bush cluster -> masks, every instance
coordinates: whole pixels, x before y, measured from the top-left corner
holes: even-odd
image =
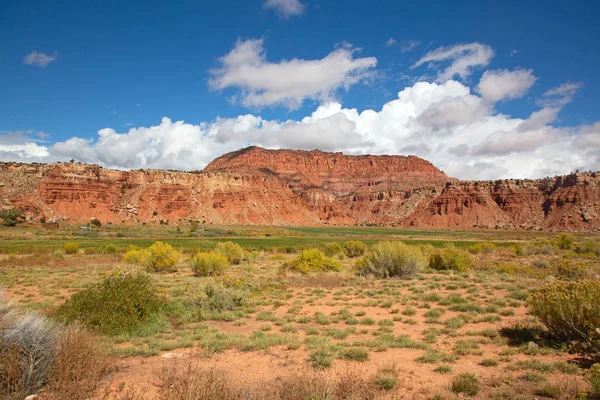
[[[367,275],[372,275],[384,278],[393,277],[406,278],[414,276],[423,270],[426,264],[426,259],[419,247],[407,245],[401,242],[396,242],[384,241],[376,244],[372,247],[371,251],[357,262],[356,266],[358,274]]]
[[[351,258],[359,257],[365,254],[367,247],[363,242],[357,241],[351,240],[353,241],[346,241],[344,244],[344,249],[345,255]]]
[[[147,249],[132,249],[125,254],[123,261],[128,264],[140,266],[149,271],[163,272],[166,271],[175,271],[177,262],[180,260],[181,256],[170,244],[157,241]]]
[[[283,266],[283,268],[288,270],[305,274],[314,272],[340,271],[343,267],[340,261],[330,257],[325,256],[319,249],[307,249],[293,259],[287,262]]]
[[[223,254],[212,252],[200,252],[193,256],[190,260],[189,264],[192,271],[196,276],[203,276],[220,275],[227,271],[230,266],[229,260]]]
[[[242,247],[235,243],[230,241],[226,242],[221,242],[217,243],[215,248],[215,252],[219,253],[226,257],[229,262],[233,264],[239,264],[245,257],[245,253]]]
[[[493,243],[487,242],[484,243],[477,243],[467,248],[468,251],[473,254],[479,254],[481,253],[486,254],[493,253],[497,246]]]
[[[575,251],[580,254],[593,254],[597,256],[600,256],[600,242],[597,242],[592,240],[588,240],[576,245],[575,247]]]
[[[600,281],[584,280],[580,281],[559,281],[545,286],[535,291],[527,300],[530,312],[542,322],[553,336],[560,340],[578,345],[584,350],[598,349],[600,342]]]
[[[95,337],[86,331],[74,326],[63,328],[41,315],[30,312],[25,313],[18,310],[4,298],[0,291],[0,399],[22,399],[43,390],[50,393],[50,398],[56,398],[77,400],[90,398],[103,376],[108,372],[110,360]]]
[[[443,249],[436,249],[430,254],[429,261],[429,267],[436,270],[452,270],[462,272],[469,271],[475,267],[475,258],[467,252],[454,248],[445,248]]]
[[[152,277],[140,270],[132,269],[117,269],[100,281],[89,285],[81,291],[75,294],[61,305],[57,312],[58,317],[68,322],[78,322],[87,327],[93,328],[107,335],[116,335],[132,331],[158,312],[165,303],[165,299],[160,293]]]

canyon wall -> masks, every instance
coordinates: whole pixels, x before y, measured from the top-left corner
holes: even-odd
[[[125,171],[108,170],[96,165],[66,163],[40,164],[0,163],[0,208],[20,207],[32,221],[40,218],[81,223],[97,218],[103,222],[124,223],[159,223],[163,221],[195,220],[201,223],[308,226],[324,224],[337,225],[375,225],[463,229],[486,228],[583,231],[600,231],[600,173],[578,173],[559,177],[533,180],[461,181],[447,176],[427,161],[414,156],[355,156],[317,151],[273,150],[251,147],[218,157],[201,172],[182,172],[155,170]]]

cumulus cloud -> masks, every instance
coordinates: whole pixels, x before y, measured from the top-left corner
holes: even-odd
[[[212,70],[209,85],[212,89],[221,90],[234,87],[240,91],[235,97],[245,106],[257,108],[280,105],[292,109],[298,109],[306,99],[325,101],[330,100],[336,90],[342,88],[346,89],[372,76],[372,69],[377,65],[377,59],[373,57],[354,58],[358,50],[349,45],[342,46],[321,59],[311,60],[294,59],[271,62],[267,60],[262,38],[255,40],[238,40],[233,49],[220,59],[220,68]]]
[[[56,51],[51,55],[46,54],[42,52],[38,52],[34,50],[23,58],[23,63],[27,65],[37,66],[38,67],[45,68],[49,64],[57,59],[58,54]]]
[[[293,16],[301,15],[304,11],[305,6],[298,0],[265,0],[263,7],[266,9],[270,9],[274,10],[282,17],[287,19]]]
[[[479,92],[485,100],[494,103],[504,99],[508,100],[523,97],[537,79],[533,74],[532,69],[518,69],[511,71],[504,69],[499,70],[491,70],[485,71],[480,80],[478,87]]]
[[[439,71],[437,77],[438,81],[443,82],[458,76],[464,80],[471,74],[476,67],[486,67],[494,56],[494,52],[491,47],[481,43],[473,42],[475,43],[461,44],[438,48],[427,53],[411,67],[416,68],[422,65],[426,64],[431,68],[439,69],[440,65],[451,64],[444,69]]]
[[[527,178],[568,173],[575,170],[597,169],[600,164],[600,123],[576,127],[558,127],[553,125],[560,110],[560,105],[542,106],[526,118],[516,118],[496,112],[486,99],[461,82],[450,80],[443,83],[419,82],[400,91],[396,98],[386,103],[379,110],[344,108],[340,102],[331,101],[323,103],[309,115],[299,120],[269,120],[253,114],[241,115],[235,118],[219,118],[196,125],[164,118],[156,126],[132,128],[122,133],[110,128],[102,129],[94,139],[76,137],[50,145],[33,141],[28,135],[0,135],[0,160],[49,161],[75,159],[79,161],[99,163],[107,167],[125,169],[135,168],[200,169],[217,156],[250,145],[272,148],[320,149],[327,151],[342,151],[349,154],[414,154],[428,159],[451,176],[467,179]],[[550,91],[549,96],[569,94],[569,89]]]
[[[356,49],[346,45],[317,60],[286,60],[271,62],[266,59],[262,40],[237,41],[233,49],[220,60],[221,67],[211,72],[210,86],[217,90],[232,88],[239,90],[237,100],[248,106],[257,107],[275,105],[297,108],[307,99],[320,101],[320,105],[311,114],[299,119],[271,120],[252,113],[194,124],[163,118],[156,126],[127,128],[123,133],[111,128],[101,129],[94,138],[73,137],[50,145],[36,137],[34,131],[18,132],[0,132],[0,160],[38,161],[45,162],[72,159],[122,169],[154,168],[192,170],[200,169],[220,154],[251,145],[273,148],[317,149],[355,154],[412,154],[426,158],[451,176],[464,179],[533,178],[599,168],[600,163],[600,122],[579,126],[558,126],[556,122],[562,109],[582,87],[581,83],[567,82],[544,93],[538,103],[538,108],[526,118],[517,118],[495,111],[494,102],[522,97],[537,80],[532,71],[523,69],[485,71],[477,86],[473,87],[449,77],[467,78],[474,68],[487,65],[493,56],[491,48],[478,43],[440,48],[428,53],[414,65],[428,65],[439,70],[437,82],[413,82],[379,109],[360,110],[345,107],[333,97],[337,89],[349,87],[368,77],[377,62],[375,58],[356,58]]]

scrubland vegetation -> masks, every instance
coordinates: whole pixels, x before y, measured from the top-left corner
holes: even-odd
[[[0,399],[21,399],[33,393],[49,399],[451,399],[463,398],[502,399],[591,399],[600,397],[600,241],[597,237],[562,234],[513,235],[492,232],[469,241],[469,233],[423,233],[376,229],[304,231],[253,228],[231,236],[225,229],[211,237],[183,239],[172,227],[152,238],[117,236],[113,227],[99,224],[90,238],[68,230],[43,239],[25,228],[3,228],[0,250],[0,286],[4,287],[0,302]],[[19,246],[26,239],[33,243],[28,252]]]

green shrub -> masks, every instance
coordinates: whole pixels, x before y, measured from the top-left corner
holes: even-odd
[[[96,228],[100,228],[102,225],[101,221],[96,218],[92,218],[90,221],[90,226]]]
[[[600,343],[600,281],[583,280],[581,281],[559,281],[545,286],[535,291],[527,300],[530,312],[537,317],[555,337],[566,342],[573,342],[580,345],[582,349],[596,349]]]
[[[175,271],[176,269],[175,265],[180,260],[181,256],[170,244],[157,241],[147,249],[132,249],[125,254],[123,261],[128,264],[141,266],[149,271],[154,271],[158,272],[167,271]]]
[[[151,276],[139,270],[131,269],[117,269],[100,281],[89,285],[66,301],[59,307],[57,314],[60,318],[68,322],[77,321],[83,325],[97,330],[104,334],[115,335],[132,331],[158,312],[165,303],[165,299],[159,292],[158,288]]]
[[[243,248],[237,244],[230,241],[226,242],[218,242],[215,248],[215,252],[219,253],[226,257],[230,263],[235,264],[239,264],[244,258],[245,254]]]
[[[332,257],[344,252],[344,248],[338,243],[334,242],[330,243],[328,243],[325,247],[324,252],[326,256],[331,257]]]
[[[314,272],[340,271],[344,266],[337,260],[333,258],[325,256],[319,249],[307,249],[293,259],[287,262],[283,266],[283,268],[288,270],[306,274]]]
[[[66,242],[64,246],[65,253],[70,254],[74,254],[78,252],[79,248],[78,244],[74,242]]]
[[[475,267],[475,260],[472,255],[464,251],[453,248],[446,248],[442,249],[438,249],[431,254],[429,260],[429,267],[436,270],[452,270],[462,272],[468,271]]]
[[[192,271],[196,276],[222,275],[230,266],[228,259],[223,254],[211,252],[209,253],[201,252],[192,257],[189,264]]]
[[[105,252],[109,254],[115,254],[117,250],[116,245],[111,243],[105,246]]]
[[[9,227],[14,227],[19,223],[24,221],[25,217],[23,210],[14,208],[12,209],[0,211],[0,218],[2,218],[2,225]]]
[[[367,249],[367,246],[363,242],[357,241],[348,241],[344,243],[344,251],[346,255],[347,256],[351,258],[352,258],[363,256]]]
[[[384,241],[374,245],[370,252],[357,262],[356,267],[359,274],[366,275],[372,275],[385,278],[390,277],[395,277],[404,278],[411,277],[422,271],[426,264],[426,260],[421,251],[418,247],[407,245],[401,242],[396,242]]]
[[[562,233],[557,239],[557,244],[559,248],[563,250],[567,250],[570,249],[574,242],[574,239],[572,235],[566,233]]]
[[[465,394],[470,396],[474,396],[478,394],[479,390],[479,381],[477,377],[472,373],[463,373],[454,377],[451,384],[451,390],[456,394]]]

